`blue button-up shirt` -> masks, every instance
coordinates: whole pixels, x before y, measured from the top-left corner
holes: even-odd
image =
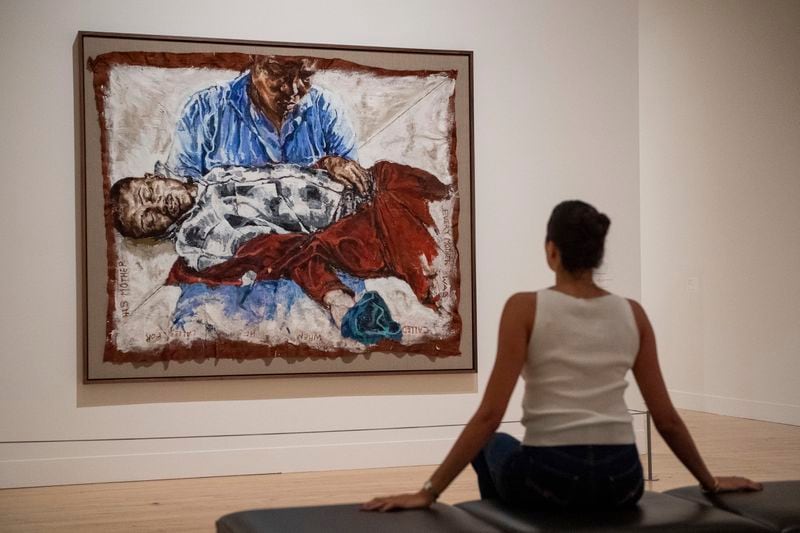
[[[172,173],[188,177],[201,177],[213,168],[230,166],[259,167],[269,164],[288,163],[309,166],[325,156],[332,155],[353,160],[357,159],[356,138],[352,126],[339,100],[330,91],[314,86],[286,117],[280,132],[252,103],[248,94],[251,73],[246,72],[230,83],[205,89],[193,95],[185,107],[177,126],[172,148],[167,165]]]

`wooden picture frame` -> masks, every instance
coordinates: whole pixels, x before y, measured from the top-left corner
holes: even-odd
[[[476,372],[476,351],[473,187],[472,52],[424,50],[80,32],[78,36],[82,170],[81,180],[84,382],[377,373]]]

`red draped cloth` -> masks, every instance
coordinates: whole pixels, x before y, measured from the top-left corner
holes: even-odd
[[[431,262],[438,252],[436,244],[430,233],[435,226],[427,206],[430,201],[445,199],[451,190],[434,176],[420,169],[381,160],[370,169],[374,180],[374,198],[355,213],[313,234],[270,234],[257,237],[243,245],[230,260],[202,271],[194,271],[180,257],[174,264],[167,278],[166,284],[203,283],[210,285],[240,284],[242,276],[249,271],[255,272],[257,280],[292,279],[312,298],[321,303],[327,291],[338,289],[350,292],[335,274],[338,269],[361,279],[394,276],[407,282],[422,304],[435,305],[430,292],[430,278],[423,265]]]

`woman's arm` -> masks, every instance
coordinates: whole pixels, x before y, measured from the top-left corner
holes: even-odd
[[[526,357],[528,341],[534,321],[536,300],[536,293],[518,293],[509,298],[505,305],[500,322],[497,357],[480,406],[463,430],[443,462],[429,479],[430,487],[411,494],[375,498],[361,507],[366,510],[386,511],[390,510],[426,507],[432,504],[435,500],[480,451],[501,422]]]
[[[640,335],[640,347],[633,369],[634,376],[651,415],[657,430],[678,458],[700,483],[704,490],[711,492],[743,490],[760,490],[762,485],[740,477],[714,477],[704,463],[687,428],[671,402],[659,366],[654,332],[647,316],[640,304],[630,299],[631,306]]]

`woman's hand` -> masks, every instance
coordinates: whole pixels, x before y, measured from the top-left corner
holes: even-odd
[[[412,509],[421,509],[428,508],[434,501],[432,494],[427,491],[421,490],[416,493],[405,494],[383,497],[377,497],[361,505],[361,510],[383,512],[395,510]]]
[[[747,478],[735,476],[731,476],[727,477],[716,477],[716,484],[715,489],[711,492],[718,493],[744,491],[748,492],[755,491],[759,491],[763,489],[763,485],[761,483],[755,482]]]

